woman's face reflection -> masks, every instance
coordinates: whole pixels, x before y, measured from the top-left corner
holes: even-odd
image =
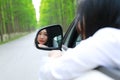
[[[47,42],[48,38],[47,30],[45,29],[44,29],[40,31],[38,35],[37,42],[38,40],[38,43],[43,45]]]

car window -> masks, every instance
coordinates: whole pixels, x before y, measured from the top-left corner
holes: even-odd
[[[74,23],[75,23],[75,20],[73,20],[72,24],[71,24],[66,33],[64,37],[63,44],[65,46],[68,48],[73,48],[80,43],[81,39],[81,36],[78,34],[76,26]]]
[[[71,29],[70,32],[67,37],[64,45],[69,48],[73,48],[80,43],[81,39],[81,37],[78,33],[75,27],[73,28],[75,29]]]
[[[82,40],[80,35],[79,34],[75,42],[74,46],[78,45],[80,42]]]

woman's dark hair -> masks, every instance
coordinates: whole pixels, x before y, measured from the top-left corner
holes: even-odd
[[[49,47],[53,47],[53,37],[51,35],[52,32],[48,29],[46,29],[47,33],[48,39],[45,45],[47,45]]]
[[[120,28],[120,0],[82,0],[78,6],[77,15],[79,16],[79,20],[80,20],[82,24],[83,18],[84,16],[85,24],[85,28],[86,38],[88,38],[88,37],[93,35],[97,30],[101,28],[108,27]]]

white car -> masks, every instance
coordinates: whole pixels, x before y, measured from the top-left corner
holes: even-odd
[[[53,50],[57,49],[60,50],[65,51],[69,48],[73,48],[81,41],[81,37],[78,33],[76,29],[76,23],[78,22],[74,22],[77,20],[73,20],[73,21],[70,25],[67,31],[63,37],[63,33],[62,28],[60,25],[50,25],[39,30],[37,34],[36,33],[35,42],[36,48],[46,50]],[[94,69],[82,76],[74,80],[120,80],[120,70],[114,69],[108,69],[101,66],[98,67]],[[38,44],[37,40],[39,32],[44,29],[47,29],[49,33],[52,36],[47,35],[51,38],[48,43],[49,45],[53,45],[51,46],[46,45],[48,46],[46,47],[39,47]]]

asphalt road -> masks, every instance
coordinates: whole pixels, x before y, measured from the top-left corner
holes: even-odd
[[[35,33],[32,33],[28,35],[18,39],[10,42],[3,45],[0,45],[0,80],[38,80],[38,79],[40,75],[39,76],[39,71],[40,61],[42,57],[47,55],[47,52],[45,51],[40,50],[36,49],[34,45],[34,41]]]

